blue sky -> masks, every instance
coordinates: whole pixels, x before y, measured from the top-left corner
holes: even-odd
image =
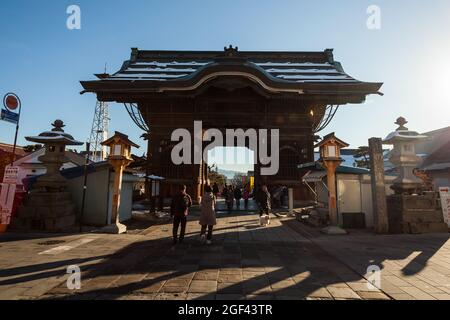
[[[67,123],[66,130],[79,140],[86,141],[89,137],[96,97],[91,94],[81,95],[79,81],[93,79],[92,73],[102,72],[106,61],[109,72],[115,72],[129,56],[131,47],[149,49],[222,50],[225,45],[232,44],[242,50],[321,50],[334,47],[335,60],[341,61],[347,73],[360,80],[384,82],[384,97],[371,96],[365,105],[344,105],[332,123],[323,133],[334,132],[355,147],[367,144],[367,139],[373,136],[384,137],[395,128],[394,121],[400,114],[409,120],[409,127],[422,132],[450,125],[450,4],[447,0],[421,1],[367,1],[361,0],[327,1],[233,0],[229,1],[195,0],[188,1],[112,0],[69,1],[57,0],[27,1],[0,1],[0,95],[13,90],[21,96],[23,104],[19,144],[26,144],[24,136],[33,135],[49,128],[51,122],[59,117]],[[145,145],[139,138],[141,133],[129,118],[121,104],[112,104],[110,129],[125,132],[139,144]],[[73,3],[81,7],[82,30],[67,30],[66,25],[66,8]],[[375,4],[381,8],[381,30],[370,30],[366,28],[367,6]],[[0,141],[13,143],[14,125],[0,121]],[[141,148],[137,153],[143,153],[145,148]]]

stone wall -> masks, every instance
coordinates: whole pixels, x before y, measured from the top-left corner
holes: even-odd
[[[429,233],[448,232],[448,226],[444,223],[442,213],[438,199],[438,193],[430,192],[423,195],[391,195],[387,197],[387,203],[389,215],[389,233],[406,233],[410,234]]]

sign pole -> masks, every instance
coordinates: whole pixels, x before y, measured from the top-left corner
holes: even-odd
[[[85,206],[86,191],[87,189],[87,181],[88,171],[87,169],[89,164],[90,148],[90,143],[86,141],[86,158],[84,168],[84,178],[83,189],[82,200],[80,217],[79,226],[79,230],[80,234],[82,232],[82,228],[83,218]]]
[[[3,98],[3,104],[5,108],[1,110],[1,120],[14,123],[16,124],[16,128],[14,142],[12,155],[12,159],[10,165],[13,166],[15,159],[15,154],[17,146],[17,141],[19,126],[21,110],[21,100],[16,94],[12,93],[7,93]],[[16,115],[15,111],[18,107],[18,112]]]
[[[15,155],[17,143],[17,140],[19,128],[20,117],[21,109],[21,104],[19,99],[19,113],[18,111],[19,118],[16,125],[15,137],[14,139],[13,152],[11,164],[11,166],[13,166],[15,159]]]

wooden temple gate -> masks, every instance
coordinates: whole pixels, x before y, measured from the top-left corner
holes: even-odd
[[[313,146],[319,131],[326,127],[333,117],[339,105],[351,103],[363,103],[368,94],[378,94],[382,83],[369,83],[356,80],[345,73],[340,63],[335,61],[331,49],[320,52],[243,52],[230,46],[222,51],[144,51],[132,48],[130,60],[125,61],[121,69],[115,74],[97,74],[98,80],[81,82],[85,92],[95,92],[99,101],[112,101],[124,103],[130,115],[138,126],[145,132],[148,140],[148,173],[165,177],[163,196],[167,197],[172,194],[174,186],[182,183],[187,185],[191,193],[198,197],[207,178],[206,164],[174,165],[171,160],[171,149],[177,142],[171,142],[171,133],[178,128],[188,129],[193,135],[194,121],[202,121],[203,129],[216,128],[223,131],[228,128],[255,129],[280,129],[279,153],[280,165],[278,174],[271,176],[258,176],[260,164],[255,164],[255,182],[294,187],[294,199],[298,200],[308,196],[300,180],[302,173],[297,168],[299,164],[315,161]]]

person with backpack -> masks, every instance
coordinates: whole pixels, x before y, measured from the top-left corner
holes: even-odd
[[[192,200],[190,196],[186,192],[186,185],[181,185],[179,191],[172,199],[170,211],[173,218],[173,244],[182,243],[185,233],[187,221],[187,217],[189,213],[189,209],[192,205]],[[178,238],[178,230],[181,223],[181,230]]]

